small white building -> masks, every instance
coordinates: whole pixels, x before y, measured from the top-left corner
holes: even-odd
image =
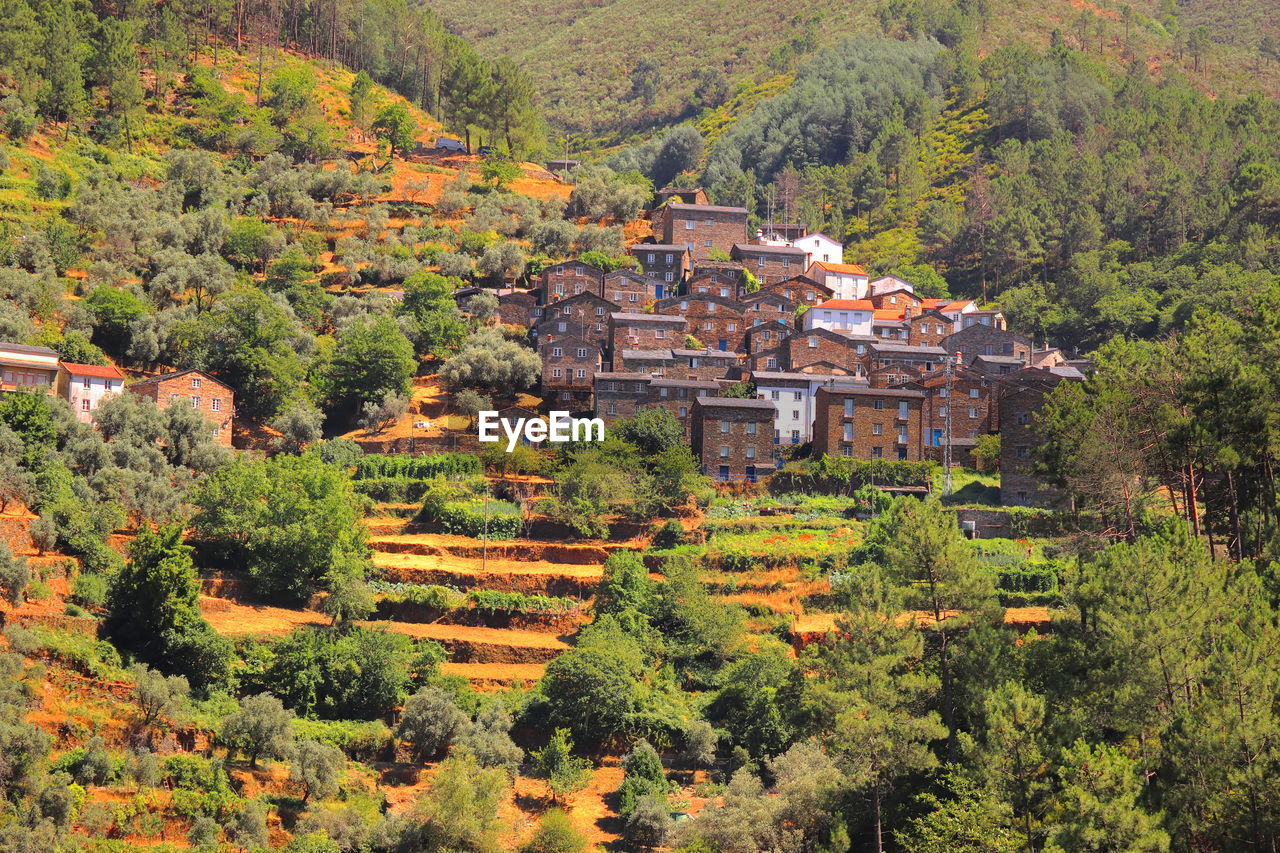
[[[38,388],[50,395],[58,393],[59,362],[57,353],[48,347],[0,342],[0,391],[6,392],[19,391],[30,391]]]
[[[813,437],[813,427],[816,415],[815,404],[816,392],[820,387],[834,388],[867,387],[867,383],[848,376],[772,371],[756,371],[749,376],[756,386],[758,399],[771,401],[775,406],[774,431],[775,444],[782,446],[798,445],[811,441]]]
[[[61,383],[66,397],[75,412],[77,419],[83,422],[91,422],[95,411],[104,398],[123,392],[125,376],[118,368],[110,365],[104,366],[79,364],[62,362],[61,367],[64,375]]]
[[[914,293],[914,285],[910,282],[894,276],[883,276],[870,281],[870,293],[872,296],[899,290],[904,290],[910,293]]]
[[[868,336],[872,334],[873,321],[876,313],[874,306],[869,300],[861,299],[854,300],[837,298],[813,306],[802,315],[802,326],[804,330],[825,329],[853,336]]]
[[[843,260],[843,245],[818,231],[793,240],[792,245],[805,251],[807,255],[807,265],[817,262],[841,264]]]
[[[857,265],[822,261],[811,262],[806,273],[807,277],[825,286],[833,292],[834,298],[845,300],[860,300],[869,295],[869,276],[862,267]]]

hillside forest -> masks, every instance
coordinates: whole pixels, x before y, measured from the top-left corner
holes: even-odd
[[[130,379],[198,369],[235,393],[235,442],[216,441],[197,411],[123,392],[103,401],[90,424],[56,396],[0,393],[0,853],[283,850],[292,853],[683,851],[690,853],[1274,851],[1280,843],[1280,491],[1280,119],[1268,17],[1251,33],[1219,3],[1104,5],[1002,15],[1003,2],[903,0],[788,16],[784,46],[752,52],[668,91],[661,58],[693,68],[698,46],[675,41],[623,73],[634,122],[595,124],[530,61],[455,23],[457,10],[389,0],[318,2],[0,0],[0,342],[52,348],[64,362],[122,369]],[[700,473],[679,420],[659,408],[617,422],[604,442],[477,450],[464,441],[481,409],[536,406],[541,364],[523,329],[500,322],[498,288],[529,285],[550,264],[573,258],[609,271],[633,264],[626,246],[647,236],[655,188],[704,185],[715,203],[747,207],[753,224],[798,220],[845,243],[846,261],[1006,311],[1012,329],[1094,361],[1089,379],[1060,385],[1036,420],[1044,440],[1029,463],[1072,498],[1070,510],[1010,510],[1007,536],[966,539],[955,513],[992,510],[1000,472],[964,469],[945,479],[932,463],[799,458],[764,484],[715,485]],[[396,451],[414,428],[432,443],[429,455]],[[572,136],[580,166],[551,173]],[[441,134],[462,140],[466,154],[430,151]]]

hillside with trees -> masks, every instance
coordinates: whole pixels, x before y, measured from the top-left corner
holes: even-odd
[[[1122,68],[1135,56],[1158,75],[1192,75],[1198,87],[1215,94],[1280,93],[1280,60],[1275,49],[1280,32],[1273,5],[1265,0],[1175,2],[1171,0],[1024,3],[1017,0],[872,0],[831,4],[818,0],[754,5],[749,11],[723,3],[619,0],[590,4],[548,2],[511,8],[508,4],[441,0],[434,5],[447,25],[470,40],[483,55],[513,59],[530,74],[541,94],[558,143],[578,154],[599,142],[610,144],[680,121],[689,121],[725,105],[736,114],[770,88],[786,82],[800,63],[849,36],[874,34],[898,21],[914,34],[936,35],[949,47],[963,40],[976,58],[1018,43],[1043,51],[1056,31],[1080,35],[1113,66]],[[966,17],[981,19],[980,30],[971,38],[964,34]]]

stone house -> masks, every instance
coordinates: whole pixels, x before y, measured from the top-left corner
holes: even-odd
[[[687,321],[685,317],[661,314],[612,312],[609,316],[609,353],[627,349],[635,350],[672,348],[683,345]]]
[[[592,341],[604,348],[608,343],[608,315],[618,310],[617,306],[593,293],[583,293],[546,306],[543,319],[534,327],[534,338],[540,342],[544,339],[573,336]]]
[[[813,448],[815,455],[864,459],[895,459],[903,461],[921,461],[920,425],[924,395],[922,391],[906,388],[889,389],[823,386],[816,391]]]
[[[591,396],[595,386],[595,376],[602,368],[602,347],[595,341],[571,335],[540,340],[539,351],[542,358],[542,386],[544,401],[556,407],[571,407],[575,410],[590,408]]]
[[[544,269],[540,277],[541,304],[550,304],[581,293],[592,293],[598,296],[601,292],[601,286],[606,270],[575,260],[555,264]]]
[[[621,418],[632,418],[648,401],[648,386],[654,377],[647,373],[619,372],[600,372],[595,375],[594,400],[594,410],[596,415],[609,423]]]
[[[162,374],[125,385],[125,391],[152,399],[161,409],[174,405],[188,405],[202,414],[210,424],[214,440],[226,447],[232,446],[234,406],[234,393],[231,388],[208,374],[195,370]]]
[[[728,252],[732,246],[746,240],[748,211],[744,208],[703,204],[692,204],[669,201],[654,214],[654,232],[661,235],[661,243],[668,245],[685,245],[694,262],[710,258],[714,250]]]
[[[789,246],[777,246],[758,244],[739,243],[734,245],[730,254],[731,259],[742,264],[744,269],[752,273],[761,285],[781,282],[804,272],[806,255],[804,250]]]
[[[660,299],[677,293],[680,286],[692,270],[692,260],[687,246],[683,244],[647,244],[642,243],[630,246],[628,251],[638,262],[643,274],[659,282],[657,298]]]
[[[721,482],[736,480],[754,481],[776,469],[775,448],[773,437],[774,405],[768,401],[752,399],[700,397],[694,400],[690,431],[692,447],[703,474]]]
[[[741,352],[746,328],[741,304],[734,300],[711,294],[691,294],[658,301],[654,309],[655,313],[685,317],[688,321],[686,332],[697,339],[707,348],[730,352]]]

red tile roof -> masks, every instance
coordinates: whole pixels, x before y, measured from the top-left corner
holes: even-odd
[[[862,310],[869,311],[874,310],[874,304],[869,300],[861,299],[857,300],[833,299],[818,304],[814,308],[821,309],[850,310]]]
[[[830,272],[842,273],[867,276],[867,274],[864,269],[858,265],[818,261],[812,264]]]
[[[65,368],[70,374],[77,376],[85,376],[112,379],[124,379],[124,375],[119,369],[111,365],[101,366],[61,362],[61,366]]]

